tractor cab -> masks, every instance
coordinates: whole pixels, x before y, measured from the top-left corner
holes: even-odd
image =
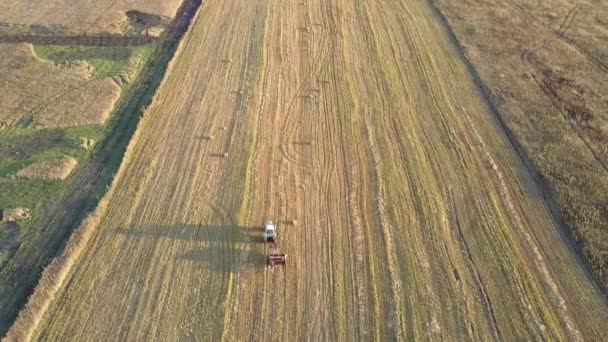
[[[277,236],[276,227],[273,223],[272,221],[267,221],[264,226],[264,230],[263,234],[264,242],[275,243],[276,243]]]

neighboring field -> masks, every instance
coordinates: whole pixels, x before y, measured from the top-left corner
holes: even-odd
[[[175,14],[183,0],[110,0],[106,1],[90,0],[17,0],[15,1],[3,1],[0,5],[0,32],[31,32],[39,34],[66,33],[119,33],[130,32],[134,33],[147,28],[157,28],[165,26]]]
[[[594,268],[608,288],[608,2],[582,1],[551,0],[547,1],[513,0],[509,1],[487,0],[472,1],[458,0],[435,0],[445,15],[466,55],[478,72],[494,105],[554,193],[564,217]]]
[[[40,269],[56,251],[65,233],[56,228],[59,224],[56,218],[51,224],[48,220],[54,210],[67,213],[66,208],[56,208],[64,196],[74,190],[74,180],[69,177],[79,161],[88,161],[94,150],[95,142],[101,140],[107,132],[108,119],[121,93],[129,93],[130,83],[139,72],[152,51],[152,46],[128,47],[79,47],[33,46],[26,44],[0,45],[0,212],[11,208],[26,208],[31,214],[28,218],[15,222],[10,220],[0,223],[0,332],[4,331],[16,308],[30,290],[38,276]],[[49,233],[55,237],[48,240],[42,237]]]
[[[67,273],[51,274],[60,281],[58,291],[46,280],[35,295],[36,301],[13,327],[8,339],[71,340],[355,340],[419,339],[464,340],[602,340],[608,320],[608,304],[573,251],[534,180],[489,109],[437,14],[422,0],[359,1],[282,1],[208,0],[203,5],[151,107],[147,111],[117,179],[99,212],[100,221],[78,236],[92,236],[82,249],[72,244]],[[289,255],[287,268],[271,270],[265,267],[266,248],[260,241],[260,223],[269,218],[280,221],[278,247]],[[297,218],[297,225],[284,223]]]
[[[93,124],[104,124],[120,94],[120,88],[115,81],[108,77],[104,78],[94,78],[95,68],[87,63],[85,58],[78,60],[74,58],[69,65],[61,66],[40,59],[35,56],[31,45],[26,44],[16,45],[10,45],[0,44],[0,127],[4,128],[12,126],[32,126],[36,128],[45,128],[79,126]]]
[[[159,85],[181,37],[200,2],[192,0],[180,7],[179,14],[167,27],[167,31],[158,40],[146,37],[74,35],[50,36],[0,36],[0,40],[35,42],[35,46],[0,44],[0,58],[3,62],[1,84],[3,108],[10,117],[0,128],[0,242],[0,335],[4,335],[39,279],[42,268],[49,268],[49,261],[63,249],[66,238],[96,205],[116,172],[136,125]],[[110,86],[121,96],[110,104],[104,102],[108,91],[99,85]]]
[[[42,270],[62,249],[66,238],[97,203],[116,171],[135,126],[158,86],[179,39],[190,21],[192,13],[198,2],[193,0],[180,7],[181,1],[24,1],[0,3],[0,57],[0,212],[3,216],[0,225],[0,335],[4,334],[38,281]],[[19,212],[28,214],[20,217]]]

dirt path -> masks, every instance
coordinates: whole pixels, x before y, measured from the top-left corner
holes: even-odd
[[[607,304],[559,233],[538,188],[496,122],[432,8],[421,0],[399,0],[358,2],[206,0],[181,47],[168,76],[140,126],[141,134],[126,165],[104,219],[33,335],[42,340],[106,339],[131,340],[310,340],[463,339],[490,340],[553,339],[562,340],[601,339],[608,316]],[[279,221],[279,248],[289,254],[288,267],[270,270],[264,266],[265,246],[260,243],[260,224],[269,217]],[[297,226],[281,223],[296,218]]]

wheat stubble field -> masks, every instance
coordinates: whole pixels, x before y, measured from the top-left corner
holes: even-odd
[[[505,340],[600,340],[608,320],[608,307],[596,284],[569,245],[530,173],[496,121],[441,21],[425,0],[355,1],[205,1],[185,38],[154,101],[143,119],[111,193],[101,220],[56,293],[50,293],[50,305],[33,324],[21,317],[9,332],[8,339],[67,340],[384,340],[388,339]],[[287,268],[267,269],[259,225],[268,218],[279,221],[278,248],[289,255]]]

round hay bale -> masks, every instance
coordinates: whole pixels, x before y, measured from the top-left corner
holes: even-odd
[[[78,141],[78,146],[86,150],[88,150],[92,147],[93,147],[96,142],[94,139],[90,139],[85,137],[80,137]]]

